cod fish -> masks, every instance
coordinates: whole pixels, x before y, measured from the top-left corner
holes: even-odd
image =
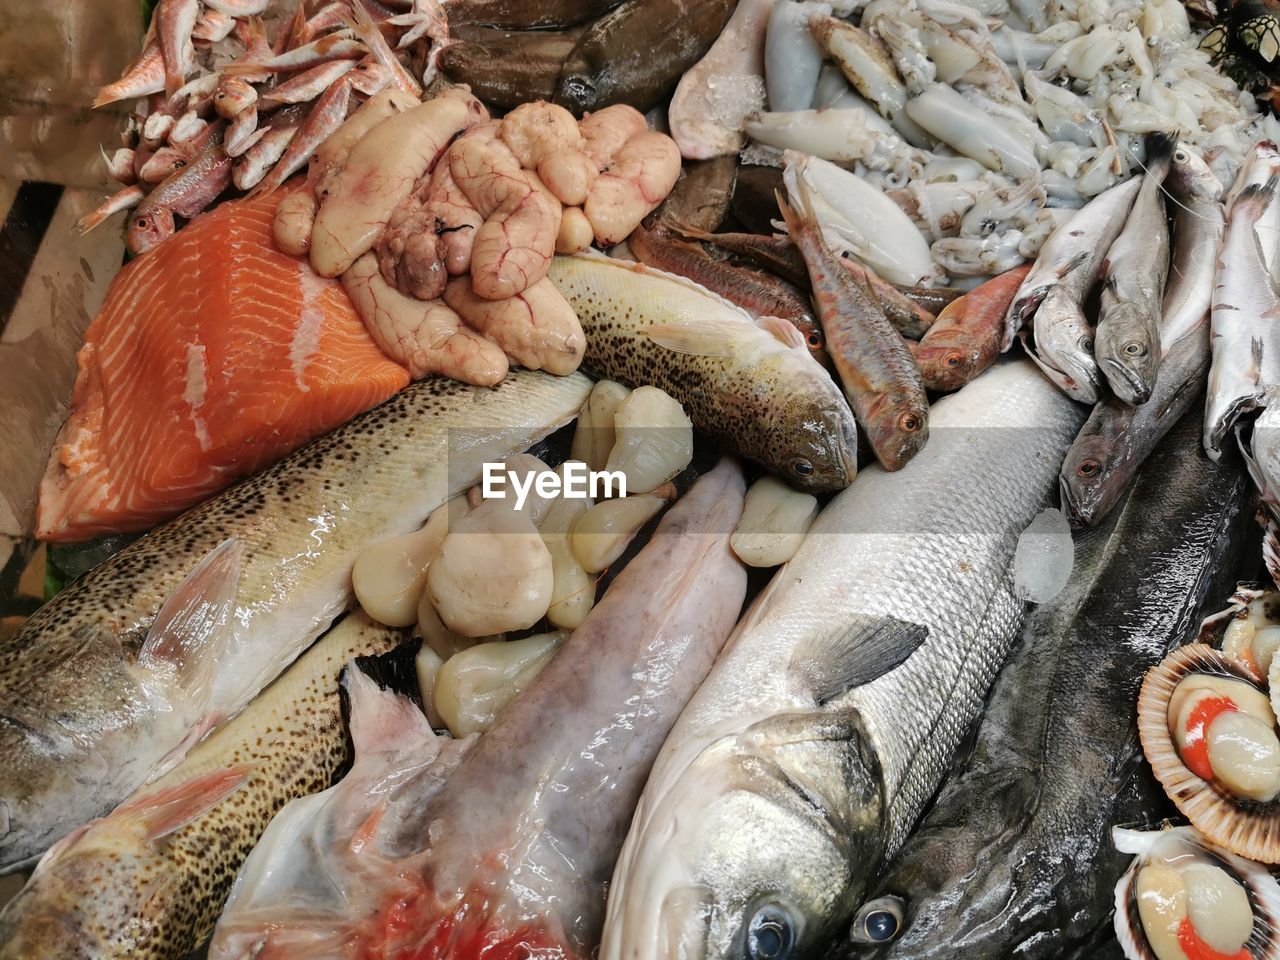
[[[1238,459],[1216,465],[1198,454],[1198,414],[1189,414],[1168,436],[1105,525],[1077,537],[1075,566],[1064,593],[1029,616],[1020,645],[996,682],[971,755],[959,761],[927,816],[906,843],[854,923],[855,943],[838,950],[838,956],[879,956],[902,960],[943,960],[950,957],[1055,960],[1096,944],[1110,933],[1114,886],[1130,861],[1109,842],[1112,824],[1157,820],[1165,808],[1163,794],[1143,763],[1133,706],[1143,677],[1170,649],[1194,637],[1206,603],[1216,605],[1228,594],[1251,527],[1246,478]],[[896,940],[885,950],[870,946]]]
[[[211,947],[210,960],[323,957],[433,960],[513,957],[590,957],[598,941],[605,903],[605,888],[645,777],[679,712],[703,680],[737,620],[746,591],[746,570],[729,549],[729,537],[743,510],[745,484],[738,466],[725,461],[701,478],[662,520],[652,538],[610,585],[603,597],[546,667],[466,753],[444,782],[430,769],[404,776],[388,769],[376,792],[353,790],[349,802],[369,809],[314,817],[295,810],[290,829],[294,840],[263,847],[277,856],[251,855]],[[324,825],[349,823],[345,832]]]
[[[65,590],[31,617],[16,636],[0,647],[0,754],[7,759],[0,777],[0,867],[17,867],[78,826],[104,814],[174,762],[212,727],[237,713],[325,629],[351,599],[350,573],[356,558],[368,545],[418,529],[432,510],[476,481],[485,461],[498,461],[524,449],[574,418],[590,390],[589,378],[521,371],[490,391],[436,378],[419,381],[386,402],[141,538]]]
[[[612,880],[601,960],[664,960],[671,958],[772,960],[809,955],[833,936],[842,936],[882,862],[899,848],[944,774],[1021,624],[1025,604],[1014,595],[1012,566],[1016,541],[1053,493],[1058,463],[1080,424],[1082,412],[1024,360],[1002,362],[933,408],[934,439],[903,470],[892,474],[874,465],[824,509],[799,548],[749,610],[712,673],[683,713],[650,777]]]
[[[236,718],[223,725],[160,780],[148,785],[109,815],[64,838],[44,856],[26,887],[0,914],[0,959],[19,960],[40,956],[110,960],[181,960],[209,936],[240,866],[277,811],[290,801],[328,787],[351,758],[339,697],[339,673],[351,658],[381,654],[408,640],[406,633],[375,624],[359,611],[340,621]]]
[[[641,265],[594,254],[554,258],[548,275],[577,314],[587,336],[586,369],[633,387],[655,385],[680,401],[696,427],[738,453],[770,468],[797,486],[812,491],[843,489],[856,474],[856,428],[852,412],[830,375],[808,354],[806,342],[783,320],[763,330],[746,312],[686,278]]]

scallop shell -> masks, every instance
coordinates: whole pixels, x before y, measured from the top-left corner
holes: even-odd
[[[1167,707],[1178,682],[1194,672],[1247,682],[1266,695],[1265,683],[1243,664],[1204,644],[1192,644],[1174,651],[1146,674],[1138,697],[1138,728],[1143,751],[1155,775],[1176,807],[1207,839],[1240,856],[1266,863],[1280,863],[1280,800],[1263,803],[1239,798],[1217,785],[1204,780],[1188,769],[1177,751],[1168,727]]]
[[[1235,591],[1229,599],[1225,609],[1210,615],[1203,620],[1196,639],[1197,643],[1211,643],[1220,640],[1228,623],[1244,611],[1250,603],[1266,594],[1271,588],[1252,581],[1242,581],[1237,583]]]
[[[1219,866],[1242,881],[1253,913],[1253,930],[1245,946],[1253,960],[1280,960],[1280,885],[1264,866],[1236,855],[1212,843],[1193,827],[1183,826],[1152,831],[1113,829],[1113,841],[1120,852],[1134,854],[1134,859],[1115,887],[1114,925],[1117,938],[1128,960],[1159,960],[1148,943],[1139,915],[1134,889],[1138,870],[1145,862],[1156,841],[1172,833],[1181,835],[1184,840],[1197,847]]]

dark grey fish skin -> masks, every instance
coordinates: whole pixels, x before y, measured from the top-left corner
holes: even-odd
[[[1203,394],[1202,385],[1210,364],[1209,325],[1203,324],[1178,341],[1164,357],[1153,395],[1146,403],[1134,407],[1113,396],[1098,402],[1064,461],[1060,477],[1063,510],[1074,526],[1095,526],[1107,516],[1128,488],[1139,468],[1161,440]]]
[[[698,161],[685,161],[683,174],[666,200],[650,219],[673,229],[683,225],[697,230],[710,232],[718,229],[727,215],[730,202],[736,187],[739,164],[737,156],[727,156]]]
[[[1109,937],[1114,886],[1130,861],[1110,843],[1111,825],[1147,822],[1163,815],[1163,798],[1142,765],[1134,705],[1142,676],[1171,648],[1192,638],[1204,610],[1228,596],[1251,523],[1248,482],[1237,457],[1215,465],[1199,449],[1198,416],[1192,413],[1173,430],[1107,524],[1077,537],[1075,570],[1063,594],[1029,618],[1020,644],[997,680],[972,753],[954,768],[932,809],[896,857],[873,896],[898,896],[905,902],[902,934],[888,948],[845,942],[832,951],[832,958],[876,957],[897,960],[1046,960],[1089,955]]]

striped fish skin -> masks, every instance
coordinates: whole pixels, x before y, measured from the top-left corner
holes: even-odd
[[[696,959],[767,956],[782,941],[803,957],[843,932],[882,860],[896,852],[948,768],[952,755],[973,720],[1021,622],[1024,606],[1013,594],[1012,558],[1017,537],[1052,496],[1060,462],[1085,413],[1046,381],[1026,359],[1000,363],[931,410],[932,440],[906,468],[892,475],[874,466],[824,509],[794,558],[779,571],[730,639],[725,653],[680,719],[653,770],[614,875],[601,960],[655,960],[676,955]]]
[[[7,761],[0,773],[0,867],[18,867],[74,828],[106,812],[156,774],[204,729],[240,710],[327,627],[351,600],[350,572],[355,559],[369,544],[416,530],[434,508],[476,482],[484,462],[501,460],[528,447],[575,417],[590,389],[589,378],[517,370],[495,389],[481,389],[438,378],[416,382],[398,395],[142,538],[65,590],[30,618],[18,635],[0,648],[0,753]],[[239,541],[244,551],[232,623],[219,651],[197,650],[189,657],[215,657],[211,683],[199,692],[142,669],[136,660],[161,605],[200,562],[229,537]],[[196,692],[208,693],[208,715],[177,722],[170,705],[189,703]],[[189,659],[177,667],[200,673]]]
[[[339,675],[353,657],[380,655],[409,640],[406,632],[377,625],[359,611],[339,622],[237,717],[220,728],[166,775],[141,790],[129,801],[142,806],[140,817],[119,809],[50,850],[23,891],[0,914],[0,960],[26,960],[38,956],[113,960],[181,960],[210,935],[237,871],[276,812],[290,800],[328,788],[351,759],[339,694]],[[146,799],[188,786],[198,798],[201,781],[246,764],[253,765],[237,790],[175,831],[153,841],[147,837],[147,815],[164,811],[146,807]]]

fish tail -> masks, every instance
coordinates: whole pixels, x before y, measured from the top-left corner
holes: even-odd
[[[1273,175],[1264,183],[1250,184],[1241,191],[1233,205],[1233,210],[1238,207],[1244,215],[1250,219],[1255,220],[1262,216],[1268,206],[1274,201],[1277,191],[1280,187],[1280,177]]]
[[[1168,163],[1171,159],[1178,140],[1178,130],[1153,132],[1148,135],[1145,142],[1148,167],[1156,167]]]
[[[786,194],[778,188],[775,192],[775,198],[789,234],[795,237],[806,227],[812,227],[816,225],[816,221],[810,201],[801,188],[796,191],[798,195],[795,201],[799,210],[793,208]]]

